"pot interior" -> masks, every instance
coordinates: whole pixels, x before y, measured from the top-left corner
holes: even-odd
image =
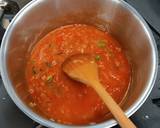
[[[122,108],[126,111],[133,105],[135,105],[148,86],[150,86],[151,78],[153,74],[153,63],[154,55],[152,43],[148,33],[144,26],[142,22],[140,22],[137,16],[131,12],[130,12],[128,7],[124,5],[120,1],[116,0],[66,0],[37,0],[39,1],[34,1],[19,13],[12,23],[9,28],[7,37],[6,41],[7,47],[6,55],[7,70],[11,81],[14,87],[21,83],[25,84],[25,68],[27,59],[34,45],[45,35],[52,30],[58,27],[65,25],[78,23],[83,24],[87,24],[95,26],[102,30],[107,31],[113,35],[120,43],[123,49],[126,53],[132,67],[132,79],[130,87],[126,97],[122,104]],[[24,92],[19,93],[20,98],[23,99],[26,93],[24,88]]]

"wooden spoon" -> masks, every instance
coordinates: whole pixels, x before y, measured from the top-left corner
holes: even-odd
[[[74,55],[70,57],[62,64],[62,68],[65,73],[70,77],[73,79],[83,83],[92,87],[97,93],[104,102],[113,115],[119,123],[122,128],[136,128],[136,127],[131,120],[127,118],[127,117],[122,110],[109,94],[105,89],[103,85],[99,82],[98,72],[98,68],[96,63],[94,59],[90,56],[85,54],[77,54],[79,55]]]

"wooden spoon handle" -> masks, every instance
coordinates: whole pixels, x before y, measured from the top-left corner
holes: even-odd
[[[136,127],[130,119],[128,118],[127,117],[120,107],[119,106],[113,99],[110,95],[105,89],[103,86],[103,85],[96,81],[97,82],[92,82],[92,86],[104,102],[113,115],[119,123],[122,128],[136,128]]]

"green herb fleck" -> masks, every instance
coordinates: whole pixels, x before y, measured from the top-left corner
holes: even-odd
[[[47,67],[51,68],[52,66],[53,65],[49,62],[47,62],[45,63]]]
[[[105,48],[106,46],[106,42],[104,40],[100,40],[97,42],[97,46],[100,48]]]
[[[49,83],[53,81],[53,76],[51,75],[50,74],[47,78],[47,82]]]
[[[101,60],[101,56],[100,55],[96,55],[95,58],[96,62],[97,61]]]
[[[35,60],[31,60],[31,63],[34,64],[35,64]]]
[[[114,56],[113,52],[110,51],[108,52],[110,57],[114,57]]]

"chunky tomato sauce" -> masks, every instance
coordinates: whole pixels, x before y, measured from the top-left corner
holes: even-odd
[[[102,121],[106,119],[106,116],[109,112],[107,108],[99,97],[96,93],[91,87],[84,85],[69,78],[62,70],[61,66],[65,59],[70,56],[75,54],[84,53],[90,54],[94,56],[97,63],[98,64],[100,81],[104,86],[117,103],[120,103],[124,97],[128,89],[129,84],[131,75],[131,69],[128,61],[119,43],[108,33],[91,26],[79,24],[74,24],[61,27],[54,30],[41,39],[32,50],[30,58],[28,61],[26,71],[26,78],[27,82],[28,90],[32,99],[29,104],[33,109],[38,111],[42,115],[49,119],[54,120],[61,123],[68,124],[84,124],[97,123]]]

